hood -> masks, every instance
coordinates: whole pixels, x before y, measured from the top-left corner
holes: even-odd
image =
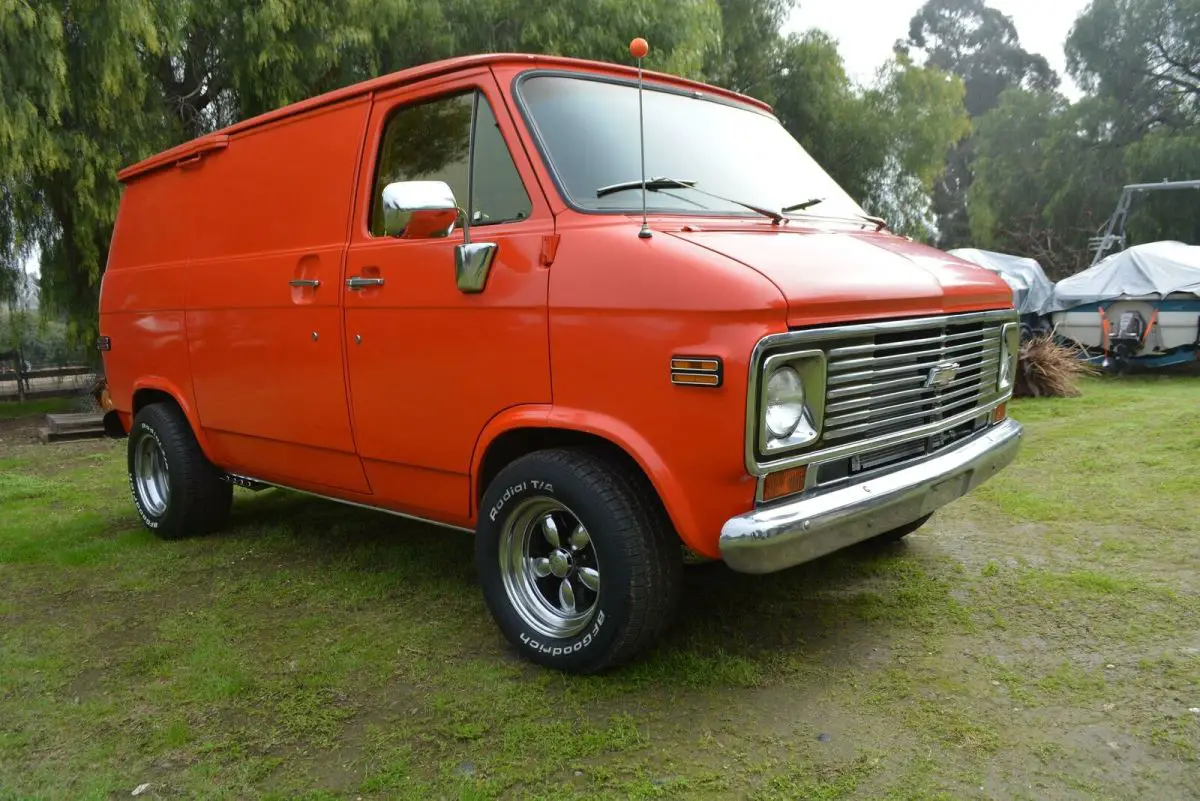
[[[798,231],[775,231],[769,232],[684,230],[673,235],[737,261],[765,276],[779,288],[788,304],[788,325],[792,327],[856,320],[931,315],[1012,307],[1012,294],[1008,285],[997,275],[935,249],[890,234]]]

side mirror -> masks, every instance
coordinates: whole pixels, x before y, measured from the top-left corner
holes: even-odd
[[[387,184],[382,193],[385,235],[409,239],[440,238],[449,236],[462,213],[449,186],[443,181],[409,181]]]
[[[497,248],[495,243],[472,243],[470,237],[470,218],[458,205],[450,187],[443,181],[410,181],[387,184],[382,193],[385,235],[411,239],[438,238],[449,237],[461,216],[464,221],[464,243],[455,247],[455,262],[456,284],[460,291],[471,294],[480,293],[485,289]]]

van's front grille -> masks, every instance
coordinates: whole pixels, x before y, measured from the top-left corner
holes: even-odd
[[[999,386],[1002,354],[1016,348],[1016,314],[1011,308],[941,316],[856,323],[794,330],[761,339],[752,360],[747,414],[746,465],[751,474],[761,476],[798,465],[816,465],[808,474],[808,487],[823,486],[826,481],[849,480],[929,455],[989,425],[993,408],[1011,396],[1011,383]],[[786,364],[798,370],[817,402],[809,406],[819,437],[811,445],[774,453],[763,450],[766,371]]]
[[[1000,362],[1003,319],[955,323],[951,317],[945,323],[904,330],[886,330],[839,340],[827,351],[828,371],[822,444],[825,448],[840,447],[941,421],[985,404],[994,398]]]

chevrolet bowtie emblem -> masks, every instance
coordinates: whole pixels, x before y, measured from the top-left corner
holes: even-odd
[[[924,386],[927,388],[942,389],[954,381],[958,374],[959,364],[956,362],[942,362],[931,368],[926,379]]]

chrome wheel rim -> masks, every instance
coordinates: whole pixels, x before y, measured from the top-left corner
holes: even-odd
[[[543,636],[560,639],[575,636],[586,628],[596,611],[600,592],[600,567],[591,537],[585,526],[568,507],[551,498],[531,498],[524,501],[510,514],[501,531],[499,557],[503,583],[510,602],[523,621]]]
[[[147,512],[154,517],[161,517],[166,511],[170,499],[169,476],[165,455],[154,436],[144,436],[136,446],[134,453],[134,485],[140,501]]]

